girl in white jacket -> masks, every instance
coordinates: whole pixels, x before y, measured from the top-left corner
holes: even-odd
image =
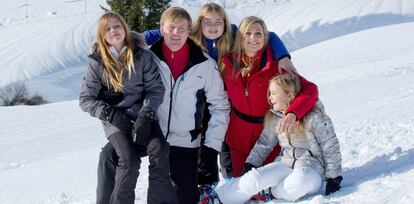
[[[260,191],[264,189],[268,189],[273,197],[280,199],[291,201],[295,201],[305,196],[315,194],[321,191],[323,183],[326,179],[327,183],[325,194],[327,195],[340,189],[340,183],[342,179],[341,156],[339,144],[330,118],[326,114],[320,100],[313,109],[304,117],[302,121],[297,121],[291,132],[278,132],[277,127],[284,115],[284,111],[295,98],[301,88],[298,77],[286,74],[272,78],[269,84],[268,97],[271,108],[265,118],[265,127],[262,132],[260,137],[251,151],[246,162],[243,176],[229,181],[218,187],[209,195],[203,198],[199,203],[244,203]],[[267,165],[262,166],[264,160],[277,144],[281,144],[282,150],[280,156],[273,162]]]

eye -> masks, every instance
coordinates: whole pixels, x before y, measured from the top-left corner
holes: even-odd
[[[179,27],[178,30],[178,32],[182,33],[185,32],[186,29],[183,27]]]
[[[250,36],[251,34],[251,32],[245,32],[244,36]]]
[[[253,34],[257,37],[259,37],[263,36],[263,33],[261,32],[256,32]]]

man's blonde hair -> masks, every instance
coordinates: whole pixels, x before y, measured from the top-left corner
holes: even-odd
[[[190,14],[184,9],[180,7],[170,7],[163,12],[160,19],[160,26],[162,27],[168,21],[174,22],[175,21],[180,19],[184,19],[187,20],[188,25],[188,29],[191,29],[192,20]]]

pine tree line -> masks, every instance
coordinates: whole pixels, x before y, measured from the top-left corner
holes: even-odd
[[[169,7],[171,0],[107,0],[107,2],[111,7],[112,10],[117,12],[123,16],[131,29],[138,32],[142,32],[146,30],[155,29],[159,29],[159,23],[160,17],[163,11]]]

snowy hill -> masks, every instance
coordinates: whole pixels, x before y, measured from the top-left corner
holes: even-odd
[[[414,181],[414,87],[412,81],[414,77],[414,2],[401,0],[363,0],[352,2],[336,0],[287,0],[275,1],[255,1],[215,1],[224,3],[232,19],[236,24],[246,15],[258,15],[266,21],[270,30],[274,30],[284,39],[291,50],[294,62],[300,73],[317,83],[328,114],[332,117],[340,143],[343,158],[344,178],[342,191],[329,196],[317,196],[304,199],[299,203],[414,203],[414,191],[410,187]],[[76,99],[82,75],[86,67],[87,50],[95,35],[95,23],[101,12],[96,6],[104,1],[87,1],[87,15],[83,14],[83,3],[68,6],[60,1],[31,1],[33,12],[28,21],[14,9],[26,1],[17,1],[0,9],[0,44],[4,46],[0,50],[0,86],[18,80],[25,80],[31,91],[46,95],[49,100],[62,102],[39,106],[0,107],[0,203],[54,203],[94,203],[96,183],[96,169],[99,152],[105,141],[100,123],[79,109]],[[136,191],[136,203],[146,203],[147,167],[148,162],[145,158]],[[176,0],[173,4],[185,6],[194,17],[198,9],[205,1]]]
[[[37,0],[27,1],[19,0],[8,3],[0,8],[0,43],[2,47],[0,51],[0,88],[15,81],[24,81],[28,84],[30,92],[45,96],[48,101],[54,102],[77,98],[80,80],[87,65],[87,53],[95,37],[96,29],[96,21],[103,12],[98,5],[108,6],[104,0],[88,0],[85,5],[83,1],[52,0],[41,1]],[[248,15],[256,15],[264,19],[269,29],[276,32],[283,40],[288,48],[292,51],[323,41],[365,29],[398,23],[414,21],[414,2],[410,0],[361,0],[354,2],[338,0],[261,0],[249,1],[224,0],[215,2],[225,5],[232,22],[238,24],[242,18]],[[177,0],[172,3],[187,8],[194,19],[201,5],[211,1]],[[28,11],[28,18],[25,12],[26,7]]]

